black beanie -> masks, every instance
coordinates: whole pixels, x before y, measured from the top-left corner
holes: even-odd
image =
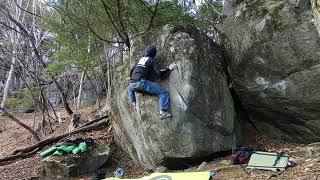
[[[154,58],[155,57],[157,52],[156,47],[155,45],[151,45],[147,47],[146,47],[144,51],[145,51],[145,56]]]

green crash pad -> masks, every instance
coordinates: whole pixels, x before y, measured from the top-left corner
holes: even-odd
[[[44,158],[45,157],[53,155],[62,155],[70,153],[77,154],[80,152],[85,152],[87,149],[87,143],[85,142],[81,142],[79,143],[71,144],[67,145],[59,143],[52,147],[44,151],[39,155]]]
[[[289,158],[288,154],[284,153],[280,156],[279,153],[264,152],[258,151],[252,154],[248,163],[247,168],[252,168],[265,170],[269,170],[277,172],[278,171],[284,171],[288,163]],[[277,156],[279,155],[278,161],[277,159]]]

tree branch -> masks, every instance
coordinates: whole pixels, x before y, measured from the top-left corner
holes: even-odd
[[[13,155],[20,153],[27,153],[37,148],[46,146],[47,145],[57,141],[73,134],[76,134],[80,132],[85,132],[99,128],[102,128],[108,124],[108,120],[104,120],[87,126],[83,126],[74,130],[74,131],[57,136],[52,137],[48,138],[30,146],[25,147],[20,149],[16,149],[12,154]]]
[[[6,14],[7,16],[15,25],[19,27],[19,28],[25,36],[29,36],[29,32],[24,28],[22,24],[15,19],[8,11],[8,9]]]
[[[0,113],[2,110],[3,115],[6,116],[21,126],[31,133],[37,141],[40,141],[40,139],[36,132],[31,129],[30,127],[23,123],[11,114],[7,112],[4,108],[0,107]]]
[[[18,5],[16,1],[17,0],[14,0],[15,5],[20,9],[23,11],[28,13],[34,16],[41,18],[43,18],[43,17],[37,14],[35,14],[31,12],[30,12],[27,10],[26,10]]]
[[[22,32],[21,32],[16,29],[12,27],[7,25],[4,23],[0,21],[0,24],[16,32],[20,34],[22,34]]]
[[[94,34],[99,40],[104,41],[110,43],[125,43],[122,41],[113,41],[105,39],[100,36],[94,31],[90,25],[88,19],[87,21],[87,26],[89,29],[92,34],[93,32],[93,36]]]
[[[34,154],[45,146],[58,141],[62,139],[71,135],[76,134],[82,132],[86,132],[94,130],[98,130],[107,126],[108,122],[108,120],[104,120],[93,124],[75,129],[75,130],[61,135],[48,138],[30,146],[25,147],[20,149],[16,149],[12,154],[11,156],[8,156],[0,159],[0,160],[1,165],[5,165],[3,163],[21,158],[27,157]]]
[[[60,16],[63,22],[66,23],[66,22],[61,13],[57,8],[52,5],[51,5],[46,1],[43,2],[48,6],[52,8],[59,13]]]
[[[214,5],[207,0],[206,1],[213,9],[216,14],[218,14],[218,16],[222,16],[221,15]]]
[[[151,13],[153,13],[152,9],[148,6],[146,4],[143,0],[138,0],[138,2],[140,2],[143,6],[147,8],[147,10]],[[149,15],[151,15],[150,13]]]
[[[31,46],[33,49],[34,53],[36,56],[38,60],[44,66],[42,67],[46,67],[47,66],[43,60],[36,46],[35,39],[33,35],[29,33],[25,27],[13,17],[11,15],[8,11],[7,14],[7,15],[10,20],[16,25],[17,25],[24,34],[30,41]],[[64,91],[58,82],[53,75],[51,78],[59,91],[60,92],[63,103],[64,106],[66,110],[69,115],[73,114],[73,112],[70,107],[68,103],[66,97],[67,99],[66,93],[65,95]]]
[[[156,15],[159,2],[161,1],[159,0],[157,0],[157,2],[155,6],[155,11],[154,9],[153,14],[150,20],[149,25],[147,29],[147,31],[150,30],[151,27],[154,19]]]
[[[125,41],[125,39],[122,34],[120,30],[118,28],[115,22],[114,21],[114,20],[111,14],[110,9],[106,3],[105,4],[104,0],[102,0],[100,1],[104,4],[103,5],[108,17],[109,18],[112,25],[122,40]]]
[[[127,29],[123,22],[125,19],[125,18],[122,14],[122,10],[123,12],[122,8],[123,2],[120,2],[120,0],[117,0],[117,9],[118,19],[120,26],[121,27],[125,37],[124,43],[126,44],[129,49],[130,49],[130,39],[128,34]]]

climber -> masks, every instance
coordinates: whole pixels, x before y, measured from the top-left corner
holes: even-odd
[[[128,88],[128,95],[131,106],[134,111],[136,110],[136,100],[135,93],[136,91],[155,95],[159,95],[160,113],[160,119],[162,120],[173,116],[168,112],[169,106],[169,94],[160,84],[156,83],[151,80],[154,75],[158,78],[162,77],[165,74],[175,69],[177,64],[171,63],[168,68],[160,70],[159,62],[155,58],[157,51],[155,45],[149,45],[145,50],[145,56],[140,59],[133,67],[130,72],[130,78],[131,82]]]

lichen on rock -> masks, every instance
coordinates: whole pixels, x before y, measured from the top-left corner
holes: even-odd
[[[298,0],[291,0],[287,1],[277,0],[257,0],[253,1],[245,0],[238,4],[236,0],[228,0],[224,5],[223,16],[225,17],[222,22],[219,29],[223,32],[223,43],[227,50],[229,58],[228,63],[235,90],[239,96],[240,100],[249,114],[250,118],[261,132],[275,138],[297,142],[312,142],[320,140],[320,131],[319,127],[320,117],[319,108],[320,96],[319,92],[320,88],[320,73],[319,69],[320,59],[320,46],[319,29],[317,29],[317,21],[320,17],[315,5],[315,0],[308,1]],[[247,9],[238,17],[235,12],[245,3]],[[245,16],[246,13],[251,15]]]

